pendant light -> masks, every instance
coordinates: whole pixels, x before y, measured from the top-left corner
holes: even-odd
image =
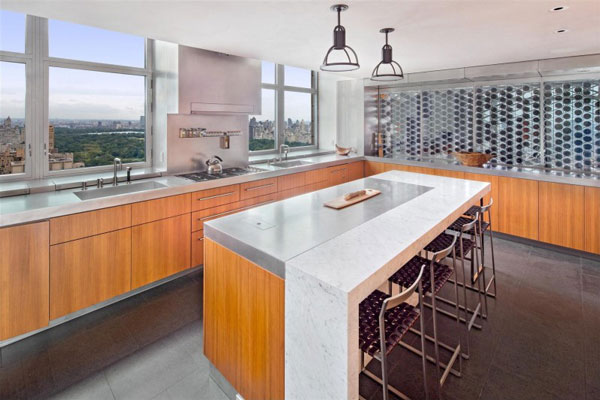
[[[385,28],[380,30],[380,32],[385,34],[385,44],[382,48],[382,60],[374,69],[372,73],[371,80],[378,81],[392,81],[404,79],[403,71],[400,65],[392,59],[392,47],[388,43],[388,34],[395,30],[392,28]]]
[[[337,13],[337,19],[338,23],[333,32],[334,44],[327,52],[320,69],[326,71],[338,72],[355,70],[360,67],[356,53],[352,48],[346,45],[345,34],[346,34],[345,29],[340,23],[340,13],[348,9],[348,5],[343,4],[332,5],[331,10]],[[330,61],[329,58],[333,54],[340,54],[342,61]]]

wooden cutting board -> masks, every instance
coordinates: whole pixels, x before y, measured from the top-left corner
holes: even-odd
[[[323,204],[326,206],[335,209],[342,209],[351,205],[361,202],[382,193],[378,190],[372,189],[364,189],[365,193],[348,199],[346,199],[347,195],[341,196]]]

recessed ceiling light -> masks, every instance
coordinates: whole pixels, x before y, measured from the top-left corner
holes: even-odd
[[[564,33],[568,32],[568,29],[561,28],[561,29],[556,30],[555,33],[560,34],[560,33]]]
[[[568,6],[557,6],[552,8],[548,11],[553,12],[563,11],[569,8],[568,7]]]

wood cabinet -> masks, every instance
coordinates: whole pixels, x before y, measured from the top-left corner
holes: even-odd
[[[498,225],[498,217],[499,213],[498,211],[500,202],[499,193],[499,189],[498,176],[492,175],[480,174],[468,173],[464,173],[464,179],[491,183],[491,191],[483,197],[483,204],[487,206],[493,198],[493,204],[491,208],[492,229],[497,229]],[[487,212],[484,216],[485,220],[489,222]],[[480,205],[479,199],[473,203],[478,206]]]
[[[306,173],[298,173],[289,175],[281,176],[277,178],[278,184],[277,184],[279,192],[304,186],[306,185]]]
[[[205,209],[225,204],[236,202],[240,200],[240,185],[231,185],[229,186],[221,187],[195,192],[191,194],[191,210],[196,211]]]
[[[325,182],[328,180],[328,175],[327,168],[321,168],[319,169],[311,170],[306,172],[305,183],[307,185],[311,185],[316,183]]]
[[[182,215],[132,227],[132,284],[130,288],[134,289],[144,285],[167,277],[190,267],[190,236],[191,228],[189,215]]]
[[[120,230],[51,246],[50,251],[50,319],[55,319],[127,292],[131,289],[131,228]]]
[[[585,251],[592,253],[600,254],[600,188],[592,187],[585,187]]]
[[[158,220],[191,212],[191,196],[188,192],[187,194],[172,196],[132,204],[132,225],[136,225]]]
[[[434,169],[432,172],[433,175],[455,178],[460,179],[464,179],[465,172],[461,171],[457,171],[441,169]]]
[[[585,235],[584,212],[585,208],[584,187],[575,185],[544,182],[539,182],[539,240],[545,242],[561,246],[582,250],[585,248]]]
[[[364,164],[364,176],[366,177],[378,174],[384,172],[384,168],[386,164],[379,162],[369,161],[365,161]]]
[[[329,186],[333,186],[338,185],[344,183],[348,181],[348,169],[346,165],[337,166],[326,168],[328,178],[327,179]]]
[[[539,224],[539,194],[537,181],[504,177],[499,177],[499,196],[500,200],[498,209],[499,217],[497,227],[498,231],[512,235],[524,237],[535,240],[539,238],[538,228]]]
[[[250,182],[244,183],[240,185],[240,200],[243,200],[264,195],[273,193],[277,193],[278,189],[277,178],[271,178]]]
[[[47,326],[49,321],[49,222],[36,223],[0,229],[0,340],[5,340]]]
[[[347,181],[351,181],[364,178],[364,163],[365,162],[362,161],[358,162],[354,162],[347,165],[348,175]]]
[[[203,254],[204,256],[204,241],[203,230],[192,233],[191,238],[191,267],[195,267],[204,263]]]
[[[120,206],[64,216],[50,219],[50,245],[77,239],[126,228],[131,226],[131,205]]]

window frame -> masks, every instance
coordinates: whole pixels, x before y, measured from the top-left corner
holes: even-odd
[[[307,93],[311,94],[311,122],[313,133],[313,144],[305,146],[289,147],[290,152],[318,149],[318,72],[311,70],[311,88],[307,88],[285,85],[285,65],[281,64],[275,64],[275,84],[261,82],[261,89],[270,89],[274,91],[275,97],[275,149],[248,151],[252,155],[260,155],[277,154],[279,151],[279,146],[285,143],[284,129],[283,129],[285,118],[285,92]]]
[[[153,68],[152,39],[144,38],[145,64],[144,68],[60,58],[49,56],[49,40],[48,19],[34,16],[26,15],[25,53],[17,53],[5,51],[0,51],[0,61],[26,63],[26,108],[25,112],[26,138],[26,160],[24,173],[0,175],[0,182],[71,176],[94,173],[106,172],[112,170],[113,165],[86,167],[51,171],[49,164],[49,71],[52,67],[143,76],[145,80],[145,147],[146,161],[123,164],[135,168],[147,168],[153,166],[153,130],[152,126],[153,98]]]

